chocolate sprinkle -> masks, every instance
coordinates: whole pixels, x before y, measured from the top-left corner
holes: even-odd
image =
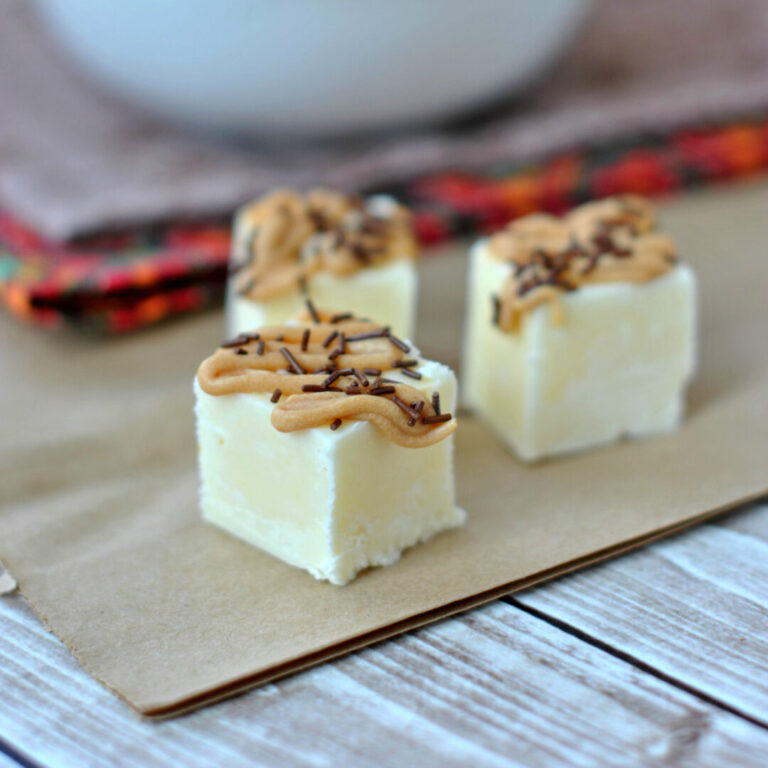
[[[341,426],[342,422],[342,420],[338,418],[336,418],[330,425],[330,430],[335,431]]]
[[[402,351],[406,353],[410,351],[410,347],[404,342],[394,335],[390,334],[387,337],[392,344],[396,347]]]
[[[604,229],[604,231],[597,233],[593,238],[593,244],[598,249],[601,254],[609,254],[620,258],[630,256],[632,252],[630,249],[620,248],[614,241],[611,233],[611,229]]]
[[[347,337],[348,342],[358,341],[376,338],[386,337],[389,333],[386,327],[378,330],[356,334]]]
[[[419,412],[417,411],[395,394],[392,398],[392,400],[410,419],[415,421],[419,417]]]
[[[401,371],[403,375],[405,375],[414,379],[421,379],[423,375],[419,372],[410,370],[409,368],[403,368]]]
[[[517,292],[520,297],[524,296],[532,290],[547,283],[544,279],[535,276],[521,283],[518,288]]]
[[[613,238],[613,232],[616,228],[625,227],[636,234],[625,217],[619,217],[613,220],[602,222],[598,230],[591,239],[591,245],[582,245],[573,234],[566,248],[556,253],[548,253],[541,249],[535,251],[530,262],[524,263],[513,263],[514,275],[518,282],[516,293],[520,298],[541,286],[552,286],[567,292],[576,290],[577,286],[565,279],[564,274],[571,268],[574,258],[586,258],[586,263],[579,269],[580,275],[586,275],[595,270],[604,256],[609,255],[619,258],[631,257],[633,251],[629,248],[620,247]],[[500,297],[493,295],[492,299],[493,305],[493,324],[498,325],[501,309]]]
[[[332,385],[342,374],[338,370],[331,373],[321,384],[322,387],[328,387]]]
[[[408,426],[414,426],[417,421],[423,410],[425,405],[425,401],[419,399],[419,401],[411,403],[411,406],[416,414],[416,416],[408,419]]]
[[[396,391],[396,387],[389,385],[387,386],[378,386],[373,388],[369,390],[368,394],[378,396],[389,394],[394,394]]]
[[[329,360],[334,360],[340,355],[345,353],[346,349],[346,339],[343,331],[339,333],[338,340],[338,346],[329,356]]]
[[[362,387],[369,387],[369,382],[364,373],[357,369],[353,369],[352,374],[358,381]]]
[[[319,324],[321,320],[317,312],[311,299],[307,298],[305,303],[310,316],[314,323]]]
[[[220,348],[228,348],[237,347],[259,339],[260,335],[257,333],[252,334],[244,333],[237,334],[237,336],[230,340],[225,341],[220,344]]]
[[[330,322],[333,324],[346,320],[353,318],[353,314],[350,312],[335,314],[331,317]]]
[[[396,360],[392,362],[392,368],[407,368],[412,367],[418,365],[418,360],[414,359],[408,359],[404,360]]]
[[[264,340],[259,340],[257,347],[257,355],[263,355],[265,348],[265,344]]]
[[[248,354],[247,350],[241,347],[240,347],[235,350],[235,354],[238,355],[246,355]]]
[[[501,301],[498,295],[495,294],[491,296],[492,306],[492,319],[491,321],[493,325],[498,325],[499,323],[501,311]]]
[[[591,272],[596,268],[601,256],[601,253],[593,253],[589,258],[587,264],[583,267],[582,272],[583,275],[589,274]]]
[[[375,377],[380,375],[382,371],[380,370],[382,369],[370,368],[364,368],[362,372],[368,376],[372,376]]]
[[[440,404],[440,393],[436,391],[432,393],[432,405],[436,415],[441,415]]]
[[[328,221],[322,212],[316,209],[310,208],[307,213],[316,231],[321,232],[325,231],[329,228]]]
[[[273,391],[271,398],[271,402],[273,403],[277,403],[280,398],[282,394],[281,390],[278,388]]]
[[[338,331],[334,329],[329,335],[322,343],[322,347],[328,348],[333,341],[338,335]]]
[[[306,352],[310,336],[310,329],[308,328],[303,331],[302,335],[301,344],[301,350]]]
[[[289,370],[295,374],[300,375],[305,374],[306,370],[301,365],[287,347],[282,347],[280,351],[286,359],[289,365]]]
[[[338,378],[349,375],[353,373],[353,368],[346,368],[344,369],[338,369],[334,371],[322,382],[322,386],[327,387],[334,383]]]
[[[376,249],[372,249],[366,248],[361,242],[353,242],[348,246],[351,253],[359,260],[366,264],[370,263],[372,255]]]
[[[431,416],[424,416],[422,419],[422,423],[426,425],[441,423],[443,423],[451,420],[452,416],[451,414],[438,414]]]

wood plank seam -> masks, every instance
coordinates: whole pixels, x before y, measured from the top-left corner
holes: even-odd
[[[728,526],[706,525],[601,566],[550,583],[544,587],[518,592],[515,597],[522,603],[568,623],[640,659],[671,676],[761,720],[768,714],[768,632],[768,592],[768,507],[763,505],[732,518]]]
[[[36,660],[11,697],[6,699],[6,723],[17,718],[19,704],[26,705],[28,722],[24,743],[40,750],[40,739],[53,731],[59,743],[39,760],[43,765],[200,765],[319,765],[325,755],[345,749],[346,763],[357,764],[369,743],[391,749],[399,734],[409,734],[411,746],[425,745],[424,725],[442,748],[428,751],[422,766],[531,765],[530,750],[539,758],[534,764],[564,764],[578,757],[581,765],[744,765],[761,766],[759,744],[765,754],[768,734],[742,719],[717,710],[550,625],[499,600],[459,621],[438,624],[375,649],[231,702],[226,710],[210,710],[146,730],[147,725],[126,716],[123,705],[81,672],[76,677],[86,696],[71,688],[70,675],[49,679],[51,663],[57,659],[74,672],[77,665],[57,639],[43,631],[28,606],[10,616],[25,632],[0,633],[0,644],[25,649],[28,630],[55,654],[30,651]],[[609,758],[601,753],[609,728],[590,732],[586,745],[580,732],[609,706],[613,721],[629,716],[632,729],[612,740]],[[552,729],[544,720],[560,718],[570,696],[563,696],[562,674],[577,686],[576,701],[590,710],[572,712],[558,744],[541,737]],[[329,735],[325,714],[312,718],[311,709],[346,717],[350,709],[358,713],[354,723],[376,739],[348,744],[348,731],[341,718]],[[89,762],[58,738],[66,727],[80,734],[79,748],[89,749],[98,743],[99,753]],[[314,738],[302,741],[296,730],[307,729],[311,720],[321,728]],[[40,717],[30,701],[30,691],[42,693],[44,714]],[[410,764],[401,750],[401,761],[366,761],[367,766]],[[734,753],[743,744],[751,750],[752,759],[735,760]],[[120,732],[120,740],[105,746],[105,728]],[[203,748],[212,736],[217,754],[206,761]],[[149,748],[133,748],[141,741],[153,742],[159,751]],[[514,670],[529,667],[520,684]],[[456,735],[447,751],[444,744],[449,734]],[[718,760],[724,749],[731,761]],[[94,701],[87,694],[91,690],[101,698]],[[504,647],[516,660],[505,659]],[[57,689],[68,695],[49,695]],[[553,691],[561,691],[552,704]],[[288,717],[288,727],[278,727]],[[435,674],[422,676],[431,667]]]
[[[38,763],[33,761],[16,748],[0,737],[0,752],[23,768],[44,768]]]
[[[649,674],[657,679],[694,696],[700,700],[742,719],[758,727],[768,730],[768,721],[753,716],[656,668],[631,654],[621,650],[578,628],[560,619],[522,603],[512,596],[506,596],[501,600],[571,635],[576,638],[631,665],[641,671]]]

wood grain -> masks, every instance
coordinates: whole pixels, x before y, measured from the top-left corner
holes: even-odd
[[[768,505],[756,505],[743,513],[654,544],[621,558],[522,593],[511,599],[572,627],[659,671],[751,718],[768,724]]]
[[[713,520],[711,524],[748,535],[768,543],[768,518],[765,513],[768,508],[768,499],[764,499],[730,514],[719,517]]]
[[[180,719],[157,724],[140,721],[127,707],[84,674],[56,638],[46,632],[19,596],[0,600],[0,737],[47,766],[253,765],[460,766],[572,764],[601,766],[626,765],[719,765],[762,766],[768,749],[768,732],[707,704],[507,604],[499,602]]]

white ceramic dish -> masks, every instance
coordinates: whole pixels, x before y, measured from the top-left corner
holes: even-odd
[[[54,34],[86,69],[115,91],[170,119],[231,134],[313,136],[368,130],[439,119],[476,107],[503,93],[514,92],[530,82],[561,51],[577,28],[591,0],[213,0],[36,0],[41,14]]]

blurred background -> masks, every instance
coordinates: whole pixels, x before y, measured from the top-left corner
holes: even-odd
[[[415,210],[419,237],[426,246],[458,235],[494,230],[514,217],[539,209],[560,212],[588,199],[625,191],[660,197],[687,188],[762,174],[768,166],[768,3],[755,0],[462,0],[215,0],[0,0],[0,299],[15,316],[49,327],[72,326],[108,332],[130,331],[220,302],[226,273],[230,215],[238,205],[272,187],[328,185],[351,191],[394,193]]]

